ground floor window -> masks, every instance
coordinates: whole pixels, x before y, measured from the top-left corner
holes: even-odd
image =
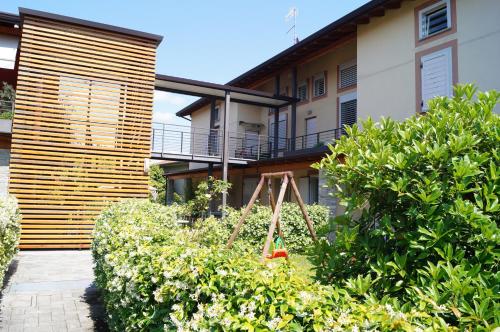
[[[319,184],[318,175],[310,175],[312,176],[307,176],[299,178],[299,183],[298,185],[300,194],[305,204],[309,204],[318,203]]]
[[[242,206],[247,205],[255,190],[257,186],[259,181],[259,177],[244,177],[243,180],[243,185],[242,202]]]

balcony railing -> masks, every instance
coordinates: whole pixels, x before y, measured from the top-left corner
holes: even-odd
[[[315,133],[298,136],[294,139],[290,138],[287,141],[287,151],[301,151],[299,150],[318,148],[326,145],[332,142],[337,139],[342,135],[343,131],[340,127],[335,129],[332,129]]]
[[[221,130],[217,129],[198,128],[187,126],[153,123],[152,138],[152,150],[153,154],[187,156],[210,158],[221,158],[223,138]],[[265,135],[258,135],[253,133],[231,132],[229,134],[229,158],[233,159],[253,161],[269,159],[274,157],[274,137],[270,137]],[[289,138],[278,138],[278,145],[279,157],[291,152],[297,153],[326,145],[341,136],[341,129],[333,129],[312,134],[298,136],[293,140]]]

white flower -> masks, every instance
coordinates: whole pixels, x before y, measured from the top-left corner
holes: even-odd
[[[229,326],[233,323],[232,322],[230,317],[226,317],[222,322],[223,326],[227,327],[231,327]]]
[[[281,317],[276,317],[271,320],[272,321],[267,322],[267,326],[272,330],[275,330],[280,322],[281,322]]]
[[[220,269],[218,269],[216,270],[219,275],[223,276],[227,276],[228,272],[226,270]]]

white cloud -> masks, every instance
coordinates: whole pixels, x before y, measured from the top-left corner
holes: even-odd
[[[156,90],[154,94],[153,122],[169,124],[189,125],[189,122],[182,118],[176,116],[175,113],[191,103],[196,99],[195,97],[172,93],[160,91]]]
[[[171,113],[171,112],[159,110],[155,110],[153,113],[153,122],[168,123],[170,123],[174,121],[175,119],[175,114]]]
[[[182,95],[165,92],[156,90],[154,94],[154,100],[155,104],[167,104],[178,107],[182,107],[186,106],[190,102],[188,98]]]

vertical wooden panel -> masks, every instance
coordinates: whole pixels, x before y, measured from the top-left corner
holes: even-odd
[[[13,126],[9,191],[18,198],[23,217],[20,248],[87,248],[90,244],[94,217],[110,202],[129,197],[148,197],[148,180],[144,172],[144,159],[150,157],[150,140],[155,68],[156,43],[142,38],[26,15],[24,19],[19,63],[16,108]]]

